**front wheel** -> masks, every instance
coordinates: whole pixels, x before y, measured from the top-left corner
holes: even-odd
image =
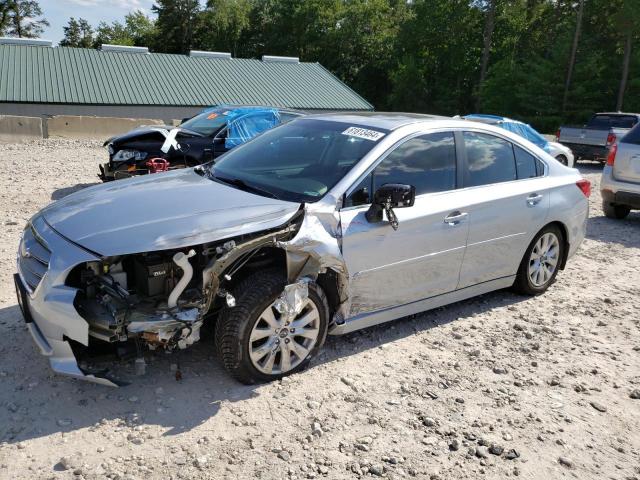
[[[558,227],[552,225],[546,227],[539,232],[529,246],[521,262],[514,284],[514,289],[520,293],[528,295],[538,295],[544,293],[555,279],[564,253],[564,235]]]
[[[299,313],[290,316],[280,312],[277,307],[277,301],[282,293],[286,282],[283,273],[274,270],[255,273],[248,277],[233,289],[233,294],[236,300],[236,306],[225,308],[216,324],[216,343],[218,354],[228,372],[235,378],[245,384],[252,384],[275,380],[304,369],[318,352],[325,340],[327,333],[329,313],[327,299],[319,286],[313,283],[308,283],[308,296],[304,301]]]
[[[607,202],[603,202],[603,210],[606,217],[616,219],[623,219],[627,217],[630,212],[630,208],[624,206],[618,205],[612,205]]]

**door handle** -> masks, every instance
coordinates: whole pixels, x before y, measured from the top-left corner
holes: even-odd
[[[527,204],[530,206],[534,206],[538,204],[543,198],[543,196],[539,194],[534,193],[527,197]]]
[[[468,216],[468,212],[464,212],[454,211],[446,217],[445,216],[444,223],[445,223],[451,226],[455,226],[457,225]]]

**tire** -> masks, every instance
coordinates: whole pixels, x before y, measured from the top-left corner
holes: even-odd
[[[520,264],[516,278],[513,287],[516,292],[526,295],[539,295],[545,292],[554,281],[556,277],[565,253],[565,241],[563,233],[560,228],[554,225],[549,225],[542,229],[535,237],[528,247]],[[543,238],[550,240],[546,248]],[[552,266],[553,271],[549,272]],[[541,251],[542,256],[538,256]]]
[[[564,155],[559,155],[555,157],[559,162],[566,166],[568,166],[568,160],[566,156]]]
[[[220,314],[215,326],[215,343],[218,356],[231,376],[245,384],[253,384],[273,381],[305,369],[321,348],[326,338],[328,326],[329,312],[327,299],[321,288],[315,283],[308,283],[308,301],[301,313],[289,324],[273,305],[283,291],[286,281],[284,273],[277,270],[268,270],[251,274],[231,290],[236,300],[235,307],[226,307]],[[291,325],[304,318],[314,318],[313,323],[298,328],[294,335]],[[297,334],[304,332],[308,336],[317,330],[317,336],[313,340]],[[290,369],[286,368],[285,352],[289,352]],[[264,349],[265,355],[262,361],[256,359]],[[278,325],[277,329],[269,327],[274,320]],[[296,353],[307,352],[304,358]],[[269,372],[269,361],[272,357],[271,370]],[[265,337],[256,339],[252,336],[252,332],[257,337]],[[265,321],[268,316],[270,322]],[[271,318],[267,312],[271,312]]]
[[[625,206],[619,205],[613,205],[607,202],[603,202],[602,208],[606,217],[614,219],[623,219],[627,217],[630,212],[630,208]]]

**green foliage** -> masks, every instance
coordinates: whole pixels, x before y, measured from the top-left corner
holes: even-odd
[[[227,51],[237,56],[241,47],[240,42],[243,36],[250,26],[250,15],[252,8],[251,0],[209,0],[201,16],[200,28],[197,34],[202,49],[213,51]]]
[[[192,49],[231,52],[235,57],[254,58],[265,54],[297,56],[302,60],[319,62],[374,104],[377,109],[413,111],[449,115],[470,113],[479,105],[481,112],[505,115],[524,120],[541,130],[551,132],[564,122],[583,123],[592,112],[615,109],[619,91],[624,84],[624,109],[640,111],[640,0],[584,0],[584,13],[566,105],[563,109],[563,99],[578,16],[578,0],[206,0],[157,0],[151,11],[157,16],[155,22],[139,12],[127,16],[124,23],[99,24],[92,44],[113,43],[150,46],[156,52],[185,53]],[[75,46],[87,46],[87,28],[71,18],[64,40]],[[495,8],[491,38],[487,49],[483,44],[492,4]],[[481,86],[480,81],[482,52],[488,52],[488,69]],[[0,0],[0,30],[11,22],[6,22]],[[625,78],[625,51],[629,56],[627,82],[620,81]]]
[[[168,53],[187,53],[194,45],[194,34],[198,29],[202,14],[198,0],[158,0],[158,2],[152,6],[152,12],[157,15],[156,25],[157,29],[157,34],[153,46],[156,50]]]
[[[82,48],[90,48],[93,44],[93,29],[85,19],[80,18],[77,20],[71,16],[67,26],[63,27],[64,37],[62,41],[60,41],[60,46]]]
[[[4,35],[27,38],[36,38],[40,36],[43,31],[45,26],[49,26],[49,22],[45,18],[40,18],[43,14],[42,10],[37,1],[33,0],[2,0],[0,3],[0,33]]]

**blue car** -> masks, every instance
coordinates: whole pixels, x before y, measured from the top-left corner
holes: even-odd
[[[549,141],[532,127],[525,123],[510,118],[493,115],[481,114],[471,114],[460,117],[467,120],[480,122],[497,126],[509,131],[517,134],[538,146],[562,163],[570,167],[574,167],[575,160],[572,152],[568,147],[556,142]]]

